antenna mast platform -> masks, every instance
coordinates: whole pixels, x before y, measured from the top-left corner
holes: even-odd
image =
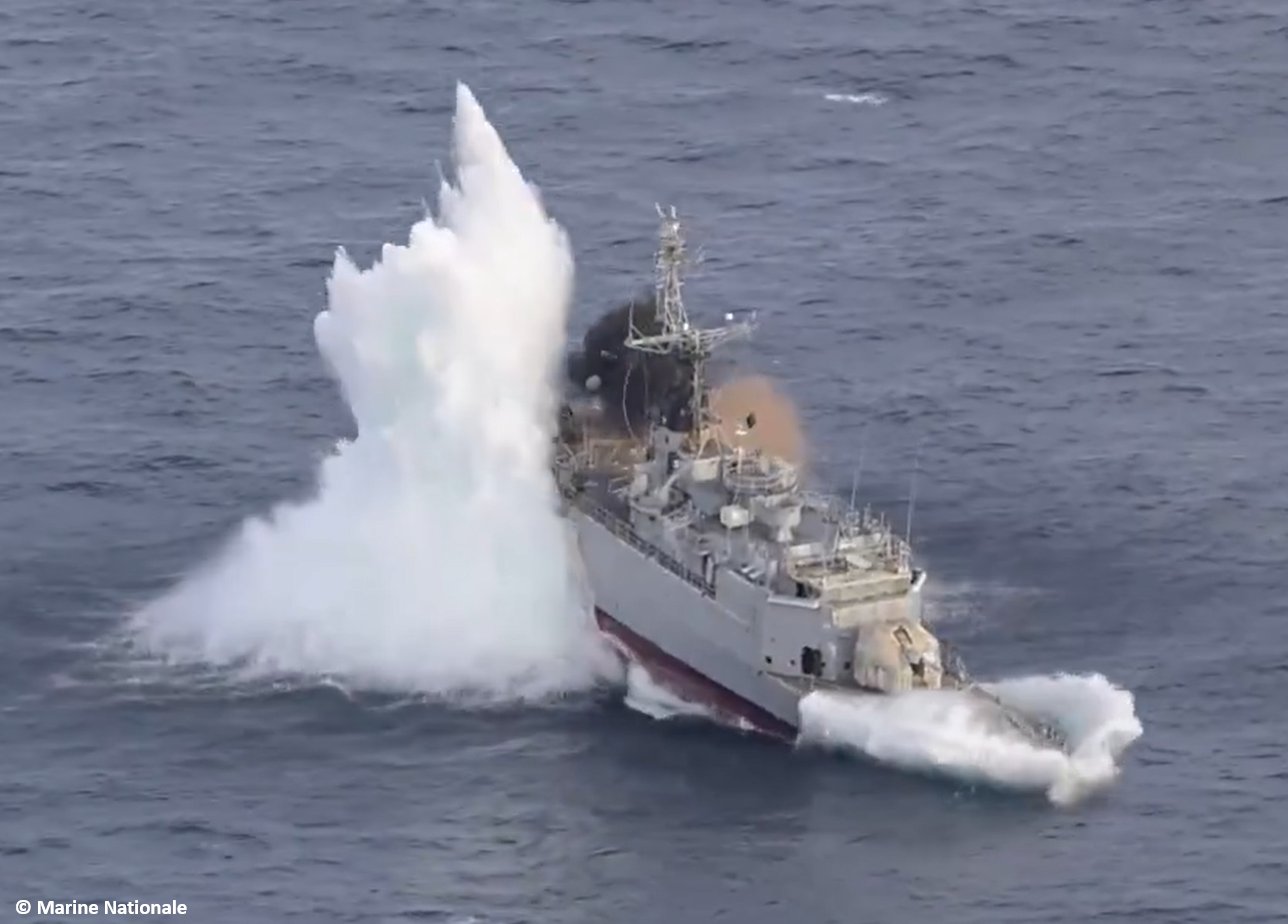
[[[733,314],[726,314],[726,326],[710,328],[697,327],[690,320],[682,299],[683,271],[688,262],[687,253],[679,219],[673,205],[664,211],[659,204],[657,211],[660,219],[659,244],[655,259],[656,320],[659,333],[647,335],[642,333],[635,324],[633,316],[625,346],[646,353],[674,356],[693,365],[693,428],[699,432],[706,421],[705,382],[705,364],[716,348],[732,340],[750,337],[754,322],[733,322]]]

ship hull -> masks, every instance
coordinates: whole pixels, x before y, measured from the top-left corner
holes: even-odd
[[[755,665],[763,660],[756,595],[764,592],[748,582],[723,574],[711,588],[677,574],[597,520],[574,508],[568,512],[599,628],[625,657],[642,665],[656,681],[682,697],[702,705],[731,724],[792,742],[796,737],[802,692]]]
[[[787,742],[795,741],[798,730],[796,726],[716,682],[635,632],[603,610],[595,608],[595,618],[600,630],[623,656],[644,668],[653,680],[687,701],[703,706],[723,723],[740,729],[752,731]]]
[[[688,577],[647,554],[627,538],[577,509],[568,511],[599,629],[623,656],[641,665],[655,681],[684,699],[703,706],[723,723],[788,742],[796,741],[800,722],[800,700],[812,690],[825,689],[839,695],[866,699],[887,694],[801,678],[789,678],[764,670],[766,630],[756,598],[760,588],[725,572],[710,586]],[[982,717],[994,719],[997,727],[1039,745],[1063,746],[1052,731],[1019,715],[973,685],[965,684],[957,691],[974,697]]]

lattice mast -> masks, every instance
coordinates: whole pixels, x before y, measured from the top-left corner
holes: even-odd
[[[733,322],[733,314],[726,314],[726,326],[702,329],[691,323],[682,298],[683,275],[688,259],[680,221],[673,205],[664,211],[659,204],[657,211],[660,219],[659,244],[655,260],[655,277],[657,334],[645,335],[638,328],[632,313],[626,346],[647,353],[675,356],[690,363],[693,371],[691,403],[692,428],[695,433],[701,433],[710,416],[705,385],[705,365],[715,349],[732,339],[749,337],[753,326],[751,322]]]

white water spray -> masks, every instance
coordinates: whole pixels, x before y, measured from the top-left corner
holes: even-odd
[[[234,665],[265,672],[329,676],[360,687],[501,700],[538,698],[591,685],[606,662],[571,575],[569,539],[555,509],[555,489],[549,467],[557,370],[574,272],[569,243],[515,165],[468,88],[458,87],[454,131],[455,183],[443,182],[437,212],[413,226],[406,246],[387,244],[373,267],[362,271],[341,250],[328,281],[328,307],[314,322],[318,349],[337,376],[358,428],[355,440],[341,443],[321,467],[316,498],[247,522],[214,560],[136,616],[133,623],[146,647],[175,659]]]
[[[1131,693],[1114,686],[1099,674],[1084,676],[1057,675],[1021,678],[985,685],[995,696],[1027,716],[1049,722],[1066,735],[1070,753],[1037,746],[1013,734],[1002,732],[980,712],[977,701],[965,694],[942,691],[918,691],[893,696],[841,697],[813,692],[801,701],[802,743],[849,749],[883,763],[914,770],[937,773],[1003,788],[1044,792],[1055,804],[1068,805],[1108,785],[1117,777],[1119,757],[1142,733]]]
[[[678,718],[697,718],[720,722],[716,715],[704,705],[690,701],[653,678],[645,667],[635,662],[631,662],[626,666],[624,704],[630,709],[657,720],[666,720]]]

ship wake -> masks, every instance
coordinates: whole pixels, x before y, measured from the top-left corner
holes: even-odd
[[[954,691],[918,691],[890,696],[840,696],[820,691],[808,695],[801,702],[801,744],[848,750],[881,763],[1003,789],[1042,792],[1057,805],[1070,805],[1111,784],[1117,777],[1121,755],[1143,733],[1131,692],[1116,687],[1100,675],[1060,675],[1018,678],[985,685],[990,693],[1022,714],[1049,724],[1065,736],[1067,751],[1037,745],[999,724],[977,697]]]
[[[557,382],[573,275],[571,250],[563,230],[551,220],[468,89],[460,86],[454,123],[454,182],[443,181],[437,211],[412,227],[407,245],[385,245],[375,265],[362,270],[341,250],[328,281],[328,306],[314,321],[318,350],[337,378],[356,424],[356,438],[341,442],[321,465],[315,497],[244,522],[216,557],[135,615],[130,623],[143,647],[170,660],[215,664],[260,673],[324,677],[362,688],[492,700],[535,699],[595,684],[604,661],[587,606],[571,578],[569,546],[549,467]]]

